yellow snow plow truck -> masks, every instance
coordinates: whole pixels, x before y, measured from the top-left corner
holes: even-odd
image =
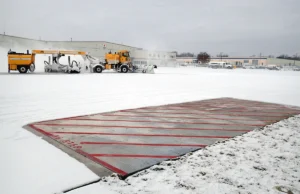
[[[111,70],[111,69],[117,72],[125,73],[129,72],[136,73],[154,73],[154,66],[152,65],[133,65],[130,55],[128,50],[119,50],[118,52],[112,53],[111,51],[105,54],[104,60],[101,60],[97,58],[87,55],[86,56],[90,63],[90,68],[91,72],[100,73],[104,70]]]
[[[97,58],[93,57],[89,55],[86,56],[88,60],[89,60],[91,65],[90,69],[93,71],[91,72],[100,73],[104,70],[114,70],[118,72],[126,73],[131,70],[132,72],[133,68],[133,67],[129,53],[129,51],[125,50],[120,50],[120,51],[113,53],[111,51],[105,54],[104,60],[101,60]]]

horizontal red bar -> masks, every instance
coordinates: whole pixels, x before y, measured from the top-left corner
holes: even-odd
[[[290,106],[292,107],[287,107],[283,105],[274,104],[276,105],[261,104],[243,103],[215,103],[217,104],[212,104],[203,106],[203,104],[177,104],[165,106],[163,107],[197,107],[202,108],[200,107],[207,108],[209,107],[214,108],[224,108],[224,106],[227,106],[229,109],[230,107],[237,108],[241,107],[244,108],[249,108],[247,107],[254,108],[260,108],[271,109],[275,109],[296,110],[300,110],[298,107]],[[158,105],[157,107],[159,107]]]
[[[72,119],[79,118],[77,117],[90,116],[88,115],[81,115],[83,116],[78,116],[70,117],[55,119],[47,120],[36,122],[33,124],[36,125],[43,122],[48,122],[61,120]]]
[[[145,129],[149,129],[166,130],[203,130],[226,131],[243,132],[248,132],[251,130],[245,130],[247,129],[242,130],[238,129],[232,129],[214,128],[173,128],[161,127],[143,126],[119,126],[101,125],[94,125],[88,124],[90,125],[84,124],[53,124],[55,123],[47,124],[48,123],[44,124],[40,123],[39,125],[52,126],[62,126],[79,127],[91,127],[108,128],[132,128]]]
[[[99,164],[119,174],[123,176],[127,175],[128,173],[124,171],[109,164],[105,162],[104,161],[97,158],[91,154],[89,154],[79,149],[78,149],[75,151],[82,155]]]
[[[205,104],[190,103],[187,103],[183,104],[175,104],[159,106],[151,106],[154,107],[198,107],[209,108],[207,107],[216,108],[232,107],[234,108],[245,107],[245,108],[249,107],[254,108],[282,108],[289,109],[291,108],[281,105],[273,105],[259,104],[241,103],[214,103],[203,105]]]
[[[166,116],[148,115],[132,115],[124,114],[126,115],[118,114],[106,114],[100,115],[99,113],[99,116],[101,116],[114,117],[112,116],[121,117],[142,117],[146,118],[150,117],[157,118],[167,118],[184,119],[192,119],[196,120],[199,119],[216,120],[224,120],[229,121],[233,120],[248,121],[252,121],[271,122],[276,122],[273,120],[254,120],[242,118],[230,118],[226,119],[222,118],[202,117],[178,117]]]
[[[286,112],[283,111],[279,112],[269,112],[257,110],[256,111],[246,110],[230,110],[226,109],[220,110],[212,110],[198,109],[194,109],[196,108],[192,106],[190,106],[194,108],[193,109],[184,109],[168,108],[162,108],[160,107],[159,109],[155,108],[145,108],[148,110],[162,110],[166,111],[181,110],[192,111],[190,110],[196,111],[211,112],[224,112],[235,113],[233,112],[242,113],[254,113],[271,114],[294,114],[299,112],[290,112],[292,111]],[[274,116],[279,116],[277,115],[271,115]],[[143,110],[145,110],[144,108]]]
[[[258,109],[262,108],[271,109],[280,109],[284,108],[286,110],[292,110],[294,109],[287,108],[283,106],[259,106],[248,104],[250,105],[245,104],[239,105],[241,104],[229,104],[225,105],[221,104],[220,106],[216,105],[207,106],[191,105],[178,105],[174,104],[176,105],[162,106],[161,107],[195,107],[202,108],[200,107],[207,108],[234,108],[241,109],[254,108]],[[159,107],[161,106],[157,106]]]
[[[92,132],[63,132],[58,131],[54,132],[51,133],[55,134],[66,134],[83,135],[106,135],[123,136],[140,136],[157,137],[179,137],[196,138],[231,138],[231,136],[202,136],[184,135],[178,135],[160,134],[139,134],[115,133],[110,133]]]
[[[207,105],[224,104],[232,104],[236,105],[241,104],[259,105],[278,106],[282,106],[284,105],[274,103],[266,102],[255,101],[247,100],[242,100],[238,99],[232,100],[227,100],[221,99],[223,100],[218,100],[198,101],[182,103],[180,104],[192,104]]]
[[[262,117],[260,116],[269,117],[278,117],[289,116],[287,115],[277,116],[271,115],[273,116],[267,115],[258,115],[244,114],[240,115],[232,114],[225,113],[227,114],[212,114],[208,112],[198,113],[181,112],[154,112],[148,111],[150,112],[146,111],[132,111],[126,110],[122,110],[119,112],[124,112],[141,113],[154,113],[158,114],[156,113],[171,114],[182,114],[199,115],[206,115],[204,114],[210,115],[223,116],[221,115],[236,116],[253,116]]]
[[[32,124],[28,125],[28,126],[37,131],[43,134],[44,135],[48,136],[52,136],[52,134],[41,129],[42,128],[37,127],[33,124]]]
[[[214,125],[218,125],[235,126],[266,126],[262,124],[240,124],[222,123],[218,123],[200,122],[180,122],[162,121],[156,121],[138,120],[131,120],[121,119],[111,120],[101,119],[83,118],[76,118],[74,119],[66,119],[69,120],[77,120],[96,121],[113,122],[127,122],[144,123],[158,123],[181,124],[188,124],[192,125],[199,124]]]
[[[90,154],[91,156],[96,157],[123,157],[138,158],[175,158],[179,156],[162,155],[145,155],[129,154]]]
[[[103,145],[125,145],[142,146],[159,146],[157,147],[164,146],[168,146],[173,147],[171,146],[177,147],[175,146],[184,147],[205,147],[208,145],[198,144],[157,144],[141,143],[135,143],[119,142],[80,142],[80,144],[87,145],[98,145],[96,144]]]
[[[202,101],[199,101],[195,102],[191,102],[181,103],[166,105],[164,106],[195,106],[209,107],[228,106],[248,106],[255,107],[253,106],[260,107],[274,107],[278,108],[279,107],[283,108],[287,108],[286,106],[279,104],[270,103],[262,102],[257,102],[239,101],[212,101],[206,102]],[[158,106],[152,106],[155,107],[160,107]]]

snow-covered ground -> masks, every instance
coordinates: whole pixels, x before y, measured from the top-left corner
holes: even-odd
[[[300,106],[300,72],[283,72],[263,70],[218,70],[203,68],[186,68],[156,68],[156,74],[123,74],[113,73],[68,75],[60,74],[44,75],[40,74],[32,75],[22,75],[18,74],[8,75],[0,74],[0,151],[1,155],[0,166],[0,193],[19,194],[27,193],[34,194],[50,194],[94,180],[98,177],[82,164],[61,151],[22,128],[22,126],[28,123],[42,120],[73,116],[147,106],[223,97],[230,97],[279,103]],[[103,188],[119,192],[123,183],[118,181],[111,188],[103,183],[89,186],[80,193],[96,192]],[[213,184],[218,177],[212,178],[213,172],[207,172],[211,178],[203,176],[208,182],[201,180],[202,184],[209,185],[211,189],[219,188],[223,191],[234,188],[227,184]],[[138,181],[143,182],[144,174],[141,179],[137,178],[130,178],[132,185],[124,187],[124,193],[139,188],[147,190],[146,186]],[[196,179],[183,173],[189,172],[178,167],[177,175],[183,177],[179,185],[194,185],[188,181]],[[250,182],[245,178],[239,177],[244,188],[239,188],[242,192],[254,188],[249,186],[244,182]],[[273,160],[270,154],[263,156],[265,163],[260,163],[265,169]],[[248,173],[251,180],[257,179],[255,172],[257,169],[248,168],[252,170]],[[152,173],[149,177],[148,187],[154,183],[156,188],[162,187],[161,183],[157,184],[151,179]],[[213,153],[207,152],[213,158],[220,148],[218,145]],[[174,185],[171,181],[170,184],[164,184],[165,188],[174,189]],[[195,155],[190,159],[183,159],[182,162],[195,161]],[[232,173],[237,171],[226,171],[226,167],[220,166],[219,168],[225,168],[222,172]],[[280,167],[280,170],[293,168],[286,163],[286,168]],[[230,179],[235,186],[237,177]],[[266,178],[259,184],[268,184],[263,181],[271,181]],[[279,140],[272,140],[272,142],[281,145]],[[169,170],[163,170],[159,173],[173,172]],[[236,160],[244,156],[236,154]],[[294,153],[299,146],[296,141]],[[251,138],[255,141],[255,133]],[[299,181],[299,173],[295,172]],[[295,136],[300,132],[295,130]],[[287,158],[293,155],[283,155]],[[233,149],[230,144],[228,150]],[[288,146],[282,148],[284,151]],[[182,163],[183,168],[187,166]],[[180,188],[178,192],[184,191]],[[229,156],[223,153],[224,157]],[[175,175],[174,180],[178,180]],[[196,190],[187,190],[191,192]]]

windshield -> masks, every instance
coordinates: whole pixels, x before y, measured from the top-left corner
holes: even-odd
[[[129,52],[124,52],[123,55],[125,57],[129,57]]]

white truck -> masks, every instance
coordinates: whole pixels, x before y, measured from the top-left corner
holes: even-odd
[[[208,66],[210,68],[221,68],[232,69],[233,67],[233,65],[231,63],[227,62],[210,62]]]

